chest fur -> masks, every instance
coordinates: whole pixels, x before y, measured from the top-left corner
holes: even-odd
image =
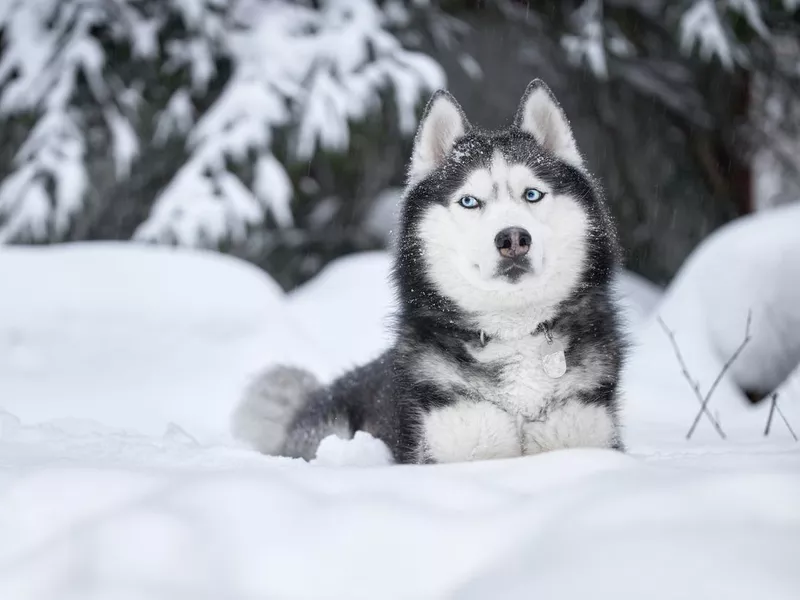
[[[543,357],[557,349],[540,334],[527,336],[510,341],[496,340],[474,350],[473,355],[484,371],[483,381],[476,386],[484,398],[512,413],[520,413],[529,418],[536,418],[540,410],[550,401],[567,399],[596,384],[591,373],[583,365],[571,364],[567,353],[567,371],[560,377],[554,377],[548,374],[543,363]],[[560,337],[559,342],[568,349],[568,340]]]
[[[448,355],[433,351],[424,351],[416,354],[415,364],[417,379],[435,384],[440,389],[453,395],[454,402],[462,396],[466,399],[488,401],[513,414],[521,414],[530,419],[536,419],[542,409],[551,401],[572,398],[597,386],[603,375],[602,360],[573,365],[570,360],[569,339],[556,337],[567,351],[567,369],[563,376],[556,378],[549,376],[544,369],[541,357],[551,350],[543,334],[527,336],[512,340],[491,340],[485,346],[475,345],[469,351],[476,362],[471,364],[459,363]]]

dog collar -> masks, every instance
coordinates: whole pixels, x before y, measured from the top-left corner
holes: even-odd
[[[544,334],[546,345],[542,346],[540,358],[543,369],[548,376],[555,379],[562,377],[566,373],[567,367],[565,350],[563,344],[552,335],[551,324],[546,322],[541,322],[529,335],[533,336],[540,332]],[[481,347],[485,347],[492,339],[485,334],[485,330],[480,330],[479,335],[479,340]]]
[[[552,327],[552,324],[547,322],[541,322],[537,327],[526,335],[534,336],[539,333],[543,333],[548,344],[554,344],[554,338],[551,331]],[[481,346],[484,347],[495,338],[485,333],[485,330],[481,329],[478,333],[478,340]],[[517,340],[521,338],[513,338]]]

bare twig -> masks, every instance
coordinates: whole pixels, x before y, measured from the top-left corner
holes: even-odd
[[[673,333],[659,315],[657,320],[667,335],[670,341],[677,358],[683,374],[693,391],[701,407],[701,416],[704,412],[722,439],[726,439],[726,436],[720,425],[707,408],[707,404],[699,388],[697,381],[691,377]]]
[[[778,392],[773,392],[770,397],[771,401],[770,411],[768,417],[764,435],[768,437],[771,427],[771,422],[776,411],[783,421],[793,438],[795,442],[799,441],[797,436],[787,419],[778,405],[777,400],[779,396]]]
[[[752,312],[750,309],[748,313],[745,331],[745,336],[742,342],[724,365],[717,377],[712,384],[706,395],[700,410],[697,415],[692,425],[687,433],[686,440],[690,439],[700,420],[716,388],[725,374],[738,357],[744,348],[751,340],[750,329],[752,318]]]
[[[765,437],[769,435],[770,430],[772,421],[777,404],[778,393],[774,392],[770,397],[771,403],[767,421],[765,428],[764,435]]]
[[[789,423],[787,419],[780,408],[776,402],[775,408],[781,418],[792,436],[795,442],[799,441],[798,437]]]

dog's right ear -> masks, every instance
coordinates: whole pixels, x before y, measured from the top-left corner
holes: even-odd
[[[468,131],[470,126],[460,106],[452,95],[442,89],[434,93],[425,110],[416,135],[408,175],[408,184],[416,184],[442,163],[458,139]]]

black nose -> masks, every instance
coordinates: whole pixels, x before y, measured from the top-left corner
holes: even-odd
[[[531,240],[531,234],[526,230],[519,227],[511,227],[501,230],[495,237],[495,246],[503,257],[514,258],[523,256],[527,254],[530,248]]]

